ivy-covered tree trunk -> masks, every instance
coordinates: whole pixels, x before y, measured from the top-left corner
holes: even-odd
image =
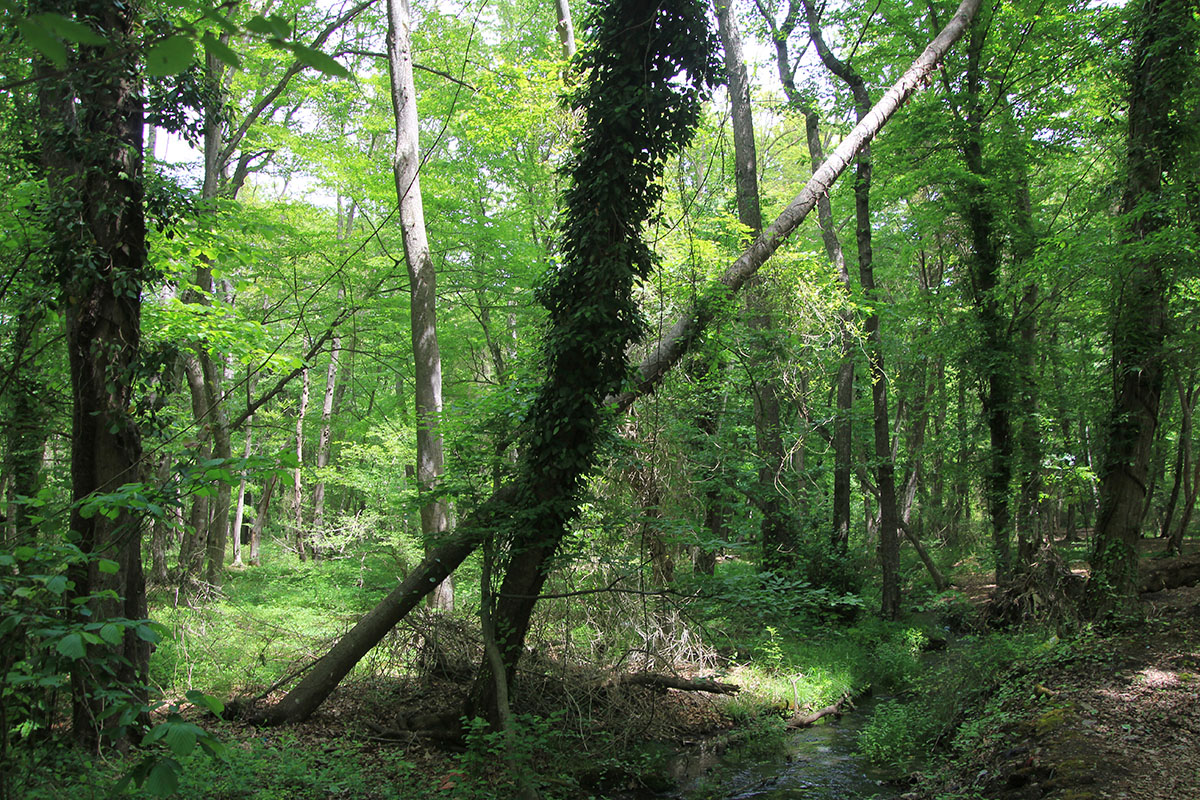
[[[146,257],[142,178],[143,116],[134,34],[137,21],[133,5],[77,0],[55,10],[96,26],[107,40],[102,47],[80,47],[63,75],[41,66],[41,151],[49,195],[48,219],[52,229],[51,257],[60,276],[72,394],[71,497],[70,529],[80,549],[94,558],[72,575],[76,597],[98,597],[88,603],[90,624],[112,618],[144,619],[147,611],[141,556],[141,524],[132,511],[118,501],[102,501],[114,514],[88,512],[85,500],[139,482],[142,451],[138,427],[129,410],[133,407],[132,386],[139,359],[141,293]],[[135,704],[148,674],[149,645],[128,629],[118,643],[89,645],[89,655],[76,661],[71,677],[75,737],[93,746],[98,741],[112,692],[132,692]]]
[[[651,348],[638,367],[631,387],[603,398],[604,413],[625,410],[639,396],[652,390],[687,353],[716,315],[714,296],[724,299],[737,292],[798,227],[849,164],[858,148],[877,134],[908,97],[917,90],[967,28],[979,7],[979,0],[964,0],[949,22],[875,106],[870,115],[843,140],[787,208],[729,268],[707,295],[699,298]],[[502,528],[522,525],[530,518],[517,501],[523,488],[511,483],[497,491],[458,526],[456,533],[425,558],[399,585],[358,621],[279,703],[255,717],[267,725],[307,719],[359,661],[428,593],[428,587],[443,579],[490,536]],[[549,382],[542,392],[565,399],[572,397],[569,387],[555,388]],[[544,469],[561,481],[561,472],[554,469],[553,453],[540,461]],[[620,189],[614,186],[599,199],[622,199]],[[579,443],[572,441],[566,444],[569,452],[584,452]],[[586,299],[591,281],[578,287]],[[587,325],[586,315],[575,324]],[[576,400],[589,403],[588,394]],[[531,436],[539,428],[530,425]]]
[[[699,117],[699,93],[715,79],[714,44],[702,4],[693,0],[667,0],[653,7],[636,0],[618,0],[593,9],[588,25],[594,46],[583,59],[585,82],[574,101],[585,117],[573,160],[566,170],[572,181],[566,193],[561,245],[562,265],[539,290],[539,299],[550,314],[543,347],[547,375],[525,423],[516,481],[516,506],[503,531],[508,563],[491,616],[495,623],[503,677],[488,659],[481,666],[467,703],[467,714],[500,724],[499,685],[511,684],[537,599],[567,527],[576,516],[585,478],[594,465],[603,433],[612,423],[604,399],[621,389],[627,374],[626,350],[644,334],[644,323],[633,292],[636,284],[647,277],[654,260],[640,233],[662,193],[659,180],[667,159],[688,143]]]
[[[985,495],[992,528],[992,545],[997,583],[1007,582],[1012,574],[1012,523],[1011,492],[1014,464],[1014,441],[1011,416],[1015,395],[1015,364],[1002,311],[1001,280],[1001,251],[996,216],[987,188],[988,175],[984,160],[983,123],[987,108],[983,95],[982,56],[989,24],[985,16],[976,18],[970,32],[967,53],[967,104],[962,152],[968,173],[966,218],[972,245],[971,272],[973,299],[982,339],[978,355],[982,384],[982,405],[990,439],[989,459],[985,475]]]
[[[1172,216],[1170,176],[1186,134],[1179,126],[1187,117],[1185,104],[1194,97],[1183,90],[1195,77],[1198,32],[1196,0],[1143,0],[1132,17],[1133,42],[1125,184],[1121,205],[1126,227],[1112,340],[1114,393],[1103,465],[1100,474],[1100,510],[1096,528],[1087,596],[1088,611],[1097,618],[1137,613],[1137,541],[1147,482],[1147,471],[1157,424],[1163,380],[1164,357],[1163,346],[1167,328],[1167,293],[1170,270],[1180,256],[1166,237]]]

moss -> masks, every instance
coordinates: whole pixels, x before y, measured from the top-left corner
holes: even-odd
[[[1037,717],[1033,722],[1034,731],[1037,737],[1043,738],[1060,730],[1074,719],[1074,714],[1069,706],[1063,706],[1054,708]]]

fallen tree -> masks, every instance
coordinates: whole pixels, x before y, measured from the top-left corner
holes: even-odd
[[[1149,560],[1143,559],[1140,567],[1138,587],[1140,593],[1151,593],[1200,583],[1200,553],[1194,553],[1186,556]]]
[[[980,4],[980,0],[963,0],[953,17],[902,76],[835,149],[786,208],[721,276],[701,293],[690,308],[651,349],[638,368],[630,389],[607,398],[605,403],[623,412],[640,396],[652,390],[681,359],[715,317],[729,294],[736,293],[794,232],[854,158],[917,89],[924,84],[953,44],[964,34]],[[313,713],[357,662],[494,531],[522,510],[517,502],[519,491],[513,486],[504,486],[464,520],[452,536],[436,547],[404,580],[335,644],[291,691],[274,706],[252,717],[258,723],[272,725],[303,720]]]

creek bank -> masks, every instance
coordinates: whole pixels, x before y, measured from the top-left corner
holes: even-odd
[[[1200,588],[1183,587],[1143,596],[1146,623],[1110,636],[1084,636],[1065,645],[1059,658],[1008,679],[982,713],[992,724],[935,775],[904,795],[905,800],[953,800],[982,797],[994,800],[1181,800],[1200,796]]]

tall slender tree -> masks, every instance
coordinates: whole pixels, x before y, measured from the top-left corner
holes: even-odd
[[[450,528],[449,506],[445,498],[437,495],[438,483],[444,471],[443,439],[439,429],[442,406],[442,369],[437,332],[436,275],[426,233],[420,179],[419,133],[411,51],[411,16],[408,0],[388,0],[388,25],[387,48],[396,131],[393,168],[399,207],[399,215],[410,284],[410,320],[414,365],[417,431],[417,478],[423,498],[421,505],[422,532],[427,548],[432,549]],[[430,597],[430,607],[448,611],[453,608],[453,587],[449,580],[440,582]]]

